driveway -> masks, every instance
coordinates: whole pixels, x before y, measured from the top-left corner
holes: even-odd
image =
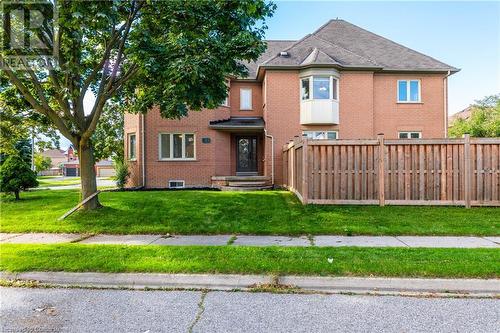
[[[0,332],[148,332],[353,332],[495,332],[500,326],[500,301],[492,299],[424,298],[388,296],[367,296],[304,294],[285,294],[229,292],[171,291],[140,291],[120,290],[0,288],[1,301]]]

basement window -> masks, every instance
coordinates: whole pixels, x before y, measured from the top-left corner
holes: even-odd
[[[401,139],[417,139],[421,138],[421,132],[399,132],[398,136],[400,140]]]
[[[184,188],[185,186],[185,181],[183,180],[169,180],[169,188]]]

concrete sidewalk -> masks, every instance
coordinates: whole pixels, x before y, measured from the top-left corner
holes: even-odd
[[[0,272],[0,279],[15,281],[35,281],[43,285],[103,288],[158,289],[196,289],[219,290],[249,290],[265,286],[292,288],[291,291],[302,291],[332,293],[365,293],[388,294],[434,294],[450,296],[454,295],[484,297],[494,297],[500,295],[500,279],[433,279],[411,278],[380,278],[346,277],[285,276],[221,274],[172,274],[150,273],[102,273],[88,272],[80,273],[58,272],[34,272],[16,273]]]
[[[400,247],[423,248],[500,248],[500,237],[416,236],[342,236],[320,235],[308,237],[304,236],[293,237],[285,236],[217,235],[183,235],[173,236],[151,235],[98,235],[92,236],[81,234],[29,233],[25,234],[17,233],[0,233],[0,244],[15,243],[50,244],[73,242],[71,243],[90,244],[142,245],[195,245],[218,246],[226,245],[239,246],[299,246],[338,247],[346,246],[367,247]]]

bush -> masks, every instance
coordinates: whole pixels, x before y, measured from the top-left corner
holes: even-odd
[[[36,177],[36,173],[29,168],[31,167],[18,156],[9,156],[0,168],[0,191],[7,193],[14,193],[16,200],[19,200],[19,194],[21,190],[26,190],[26,189],[39,186]]]
[[[115,165],[116,175],[114,178],[119,188],[124,188],[129,177],[130,173],[128,169],[128,165],[127,162],[123,161],[115,161]]]

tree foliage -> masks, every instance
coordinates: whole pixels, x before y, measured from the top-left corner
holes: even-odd
[[[100,120],[92,137],[95,159],[99,160],[111,158],[116,161],[123,161],[124,157],[124,144],[123,133],[125,105],[117,103],[113,103],[105,106]]]
[[[254,60],[265,50],[265,44],[262,40],[265,28],[264,19],[273,13],[275,6],[262,0],[115,0],[93,1],[57,0],[57,28],[53,40],[58,41],[59,48],[58,57],[60,66],[50,66],[45,70],[31,70],[20,71],[13,68],[3,68],[0,78],[0,92],[14,86],[31,108],[48,119],[78,150],[82,182],[82,195],[84,199],[96,192],[96,185],[92,139],[106,104],[113,98],[119,97],[129,103],[128,110],[135,112],[146,112],[154,106],[158,106],[163,117],[178,118],[186,115],[188,110],[217,107],[224,100],[227,92],[225,77],[244,75],[247,69],[240,62]],[[48,24],[36,33],[38,38],[51,48],[53,32]],[[95,94],[95,102],[90,110],[84,110],[84,96],[90,90]],[[96,208],[100,205],[96,197],[85,204],[86,209]],[[2,97],[5,104],[11,106],[16,103],[15,98]],[[0,62],[8,54],[3,49],[0,53]]]
[[[114,180],[115,180],[118,187],[120,188],[124,188],[128,179],[130,175],[130,171],[129,170],[127,160],[126,162],[123,158],[122,160],[117,160],[115,161],[115,165],[116,175],[114,176]]]
[[[34,159],[34,163],[35,171],[38,172],[50,169],[52,164],[51,158],[50,157],[46,157],[40,154],[35,154]]]
[[[0,154],[7,155],[18,154],[16,147],[19,141],[31,139],[33,135],[36,139],[36,145],[38,149],[46,149],[55,147],[59,147],[59,136],[56,129],[47,117],[39,113],[35,112],[26,100],[13,85],[8,85],[4,77],[4,83],[0,82]],[[2,77],[0,74],[0,81]]]
[[[7,158],[0,168],[0,192],[14,193],[16,200],[19,200],[19,194],[21,190],[26,190],[26,189],[39,186],[36,178],[36,174],[31,170],[29,165],[18,156],[14,155]]]
[[[469,119],[463,119],[459,118],[454,120],[449,129],[449,135],[452,137],[461,137],[467,133],[474,137],[500,137],[500,94],[486,97],[483,99],[478,101],[473,105],[471,107],[471,113]]]

